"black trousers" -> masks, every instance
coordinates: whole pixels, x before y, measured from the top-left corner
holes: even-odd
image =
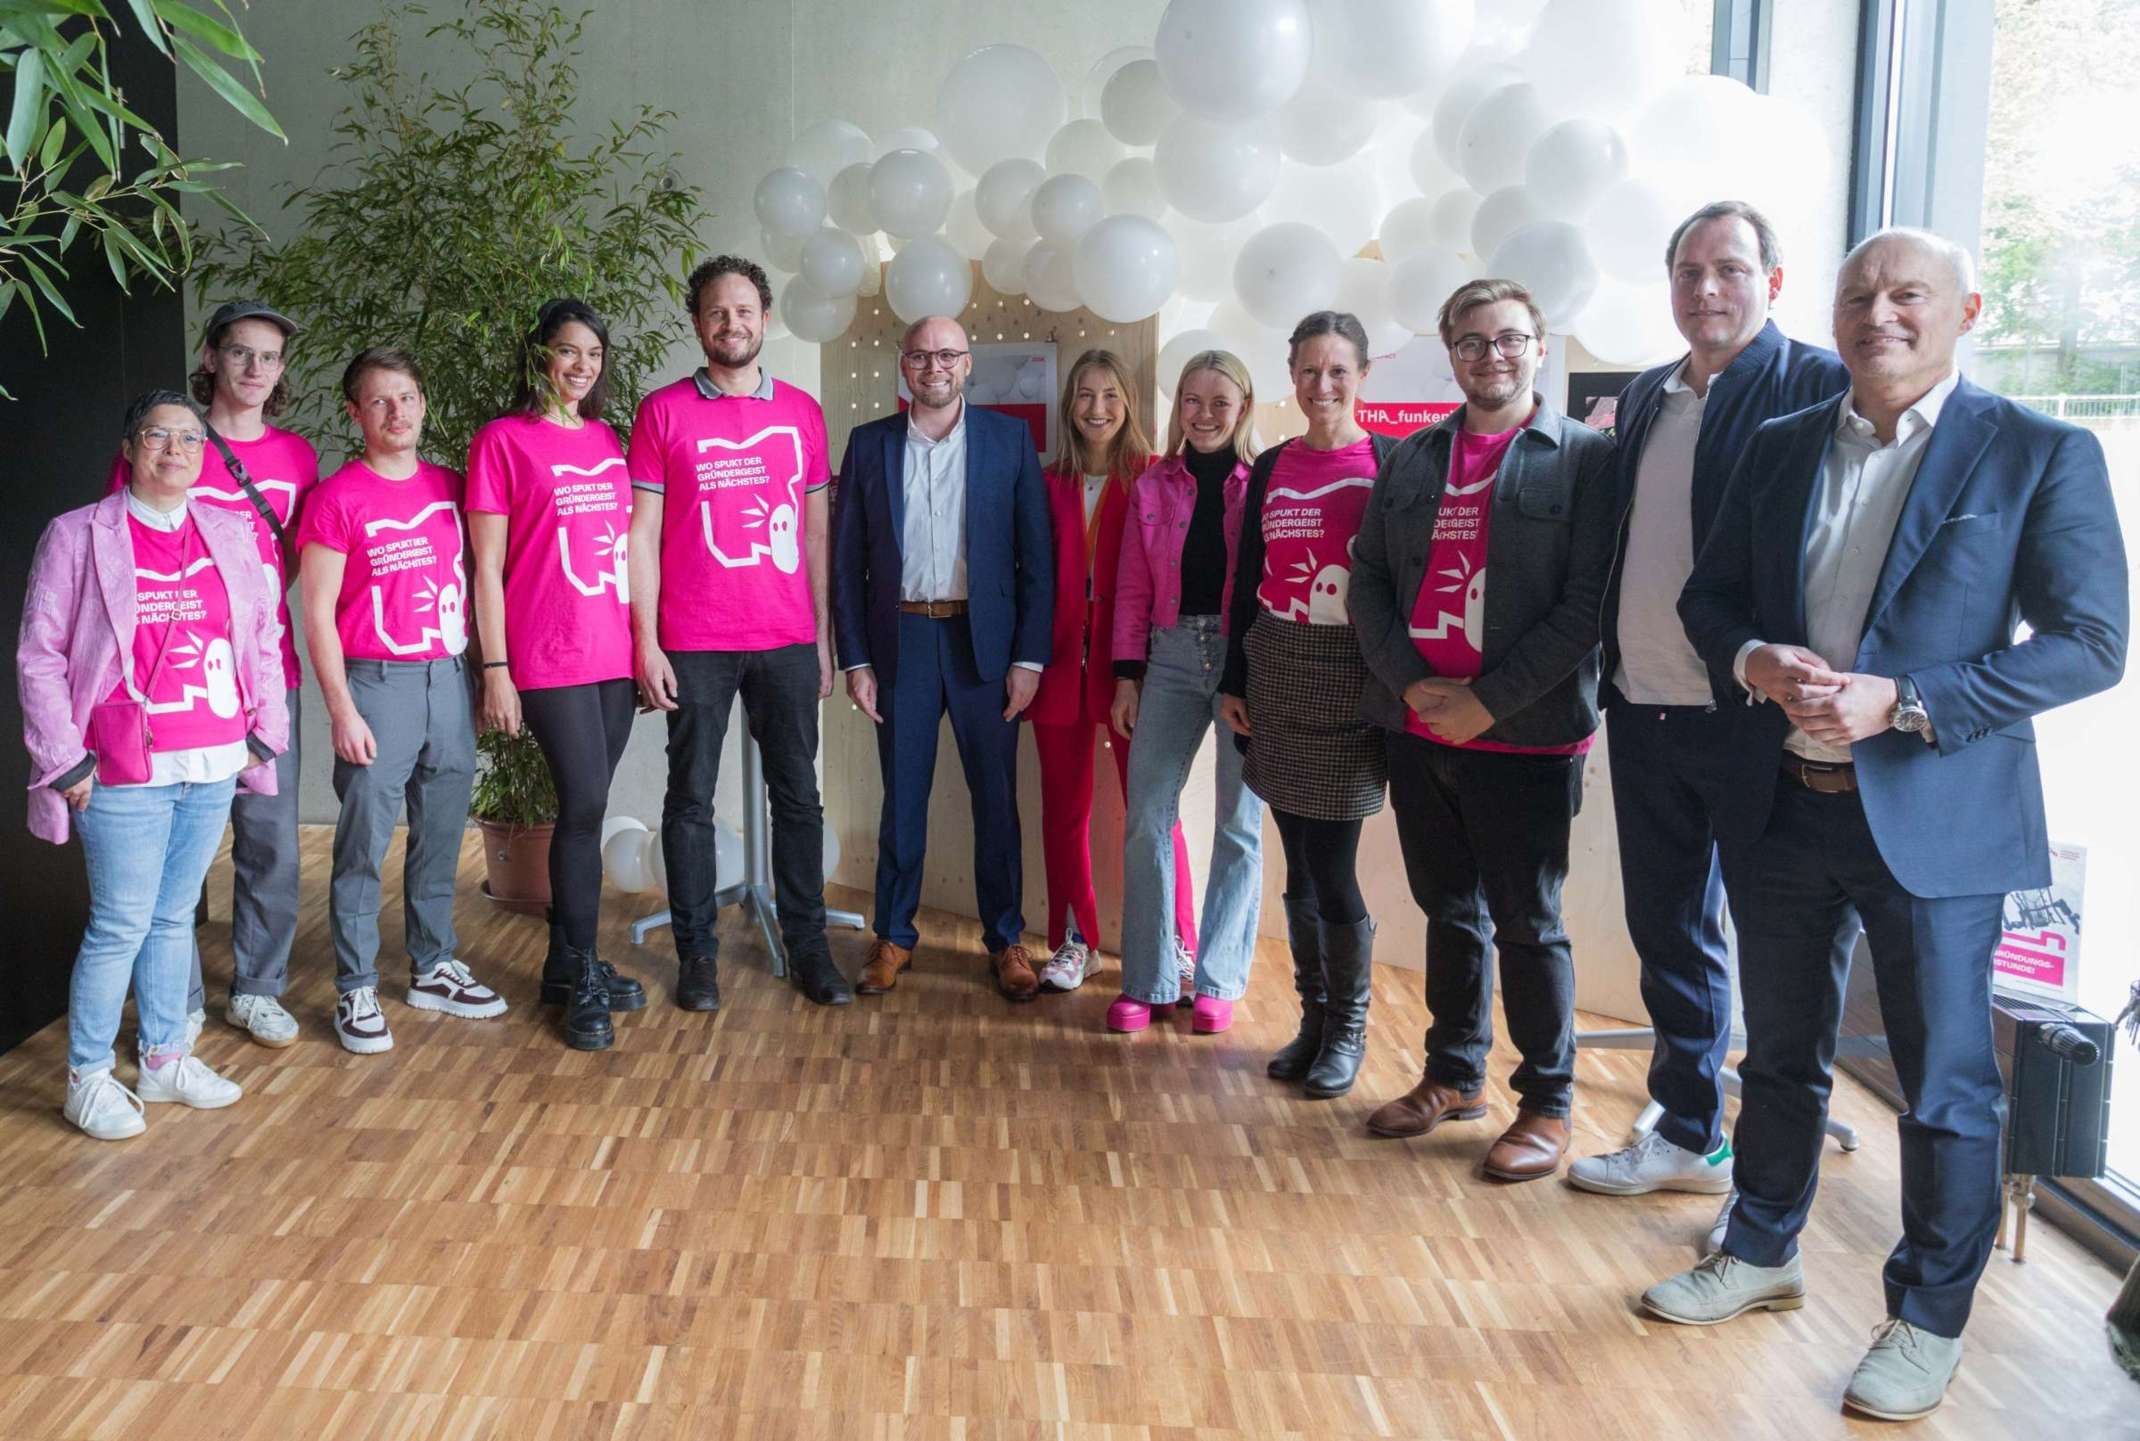
[[[1286,896],[1312,902],[1321,919],[1334,925],[1350,925],[1366,918],[1365,903],[1358,884],[1356,859],[1363,823],[1360,819],[1333,821],[1298,816],[1272,807],[1270,812],[1280,836],[1287,863]]]
[[[629,678],[579,685],[531,689],[520,692],[524,719],[548,763],[558,797],[559,811],[548,860],[553,915],[573,949],[590,951],[596,943],[603,866],[599,839],[613,776],[629,737],[635,710],[635,685]]]
[[[1390,796],[1410,887],[1427,920],[1426,998],[1431,1020],[1425,1039],[1429,1077],[1468,1093],[1481,1087],[1492,1040],[1493,948],[1497,948],[1508,1028],[1523,1058],[1510,1081],[1525,1110],[1564,1118],[1571,1110],[1574,1062],[1572,953],[1560,912],[1572,820],[1579,807],[1584,757],[1513,754],[1463,749],[1392,731],[1388,736]]]

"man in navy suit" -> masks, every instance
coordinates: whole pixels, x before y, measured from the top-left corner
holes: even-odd
[[[1845,976],[1829,945],[1845,907],[1858,911],[1870,944],[1882,1017],[1908,1110],[1900,1119],[1904,1233],[1884,1267],[1887,1317],[1844,1393],[1846,1407],[1882,1418],[1911,1419],[1937,1407],[1960,1359],[1962,1330],[1996,1230],[2003,1097],[1990,1026],[1990,967],[2005,891],[2050,884],[2048,844],[2031,717],[2114,685],[2124,668],[2129,577],[2101,447],[2091,435],[1961,381],[1953,353],[1980,310],[1967,252],[1923,231],[1889,230],[1855,247],[1837,279],[1834,333],[1852,385],[1843,397],[1764,425],[1753,437],[1679,606],[1721,704],[1742,705],[1734,775],[1717,812],[1727,890],[1739,933],[1747,1048],[1734,1177],[1739,1193],[1720,1252],[1644,1293],[1644,1308],[1668,1320],[1709,1325],[1753,1309],[1795,1309],[1805,1294],[1796,1241],[1815,1190]]]
[[[876,723],[884,786],[876,877],[875,939],[855,989],[862,995],[887,993],[912,959],[939,725],[948,711],[971,797],[978,910],[996,984],[1010,1000],[1031,1000],[1039,977],[1022,939],[1022,864],[1016,790],[1017,727],[1049,658],[1053,586],[1051,525],[1043,480],[1029,429],[1017,420],[965,405],[963,390],[972,365],[967,335],[954,319],[931,316],[909,327],[899,357],[912,408],[855,428],[842,464],[834,520],[833,596],[837,649],[851,700]]]

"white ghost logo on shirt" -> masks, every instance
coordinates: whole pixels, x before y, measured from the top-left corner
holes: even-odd
[[[767,524],[770,546],[769,552],[777,568],[783,573],[794,574],[800,566],[799,542],[796,511],[793,506],[784,504],[773,510]]]
[[[458,584],[449,583],[440,589],[437,598],[438,633],[450,654],[458,654],[466,647],[467,637],[462,589]]]
[[[1311,624],[1343,624],[1348,621],[1347,600],[1349,585],[1349,571],[1345,566],[1332,564],[1321,568],[1311,580],[1307,614]]]
[[[201,669],[206,685],[205,693],[212,714],[221,719],[230,719],[239,713],[239,693],[235,673],[234,653],[230,641],[218,636],[209,642],[202,656]]]

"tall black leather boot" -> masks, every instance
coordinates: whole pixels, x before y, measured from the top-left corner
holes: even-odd
[[[610,1013],[612,1003],[601,964],[592,952],[575,952],[567,948],[566,953],[575,964],[575,978],[562,1027],[566,1042],[572,1049],[590,1051],[608,1049],[614,1043],[614,1028]]]
[[[1319,933],[1327,995],[1321,1048],[1307,1074],[1304,1089],[1310,1098],[1326,1099],[1344,1095],[1352,1088],[1364,1060],[1366,1023],[1371,990],[1372,953],[1376,926],[1370,917],[1348,924],[1320,922]]]
[[[1296,1038],[1273,1055],[1267,1065],[1267,1074],[1276,1080],[1295,1081],[1305,1078],[1321,1049],[1325,1030],[1325,986],[1318,917],[1313,900],[1286,895],[1283,899],[1294,972],[1294,983],[1301,1002],[1302,1014]]]

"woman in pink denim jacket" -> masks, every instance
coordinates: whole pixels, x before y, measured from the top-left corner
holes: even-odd
[[[1254,442],[1252,384],[1244,364],[1224,350],[1192,356],[1177,383],[1166,457],[1145,470],[1133,484],[1117,572],[1112,647],[1116,692],[1111,718],[1117,733],[1132,735],[1127,777],[1122,995],[1109,1007],[1106,1024],[1114,1031],[1141,1031],[1186,994],[1193,994],[1193,1028],[1200,1033],[1224,1032],[1231,1024],[1232,1004],[1245,991],[1256,935],[1261,885],[1261,803],[1242,782],[1242,756],[1217,714],[1226,654],[1225,628]],[[1217,731],[1217,825],[1192,972],[1176,969],[1171,839],[1184,783],[1207,733]]]
[[[34,554],[17,655],[18,684],[32,777],[27,809],[32,833],[57,844],[79,835],[89,879],[91,910],[70,983],[67,1118],[96,1139],[119,1139],[142,1131],[143,1101],[221,1107],[241,1093],[194,1057],[185,1005],[194,907],[237,788],[274,794],[273,757],[287,745],[289,721],[281,668],[278,610],[247,517],[186,502],[202,463],[206,419],[190,398],[158,390],[136,401],[127,414],[122,443],[132,474],[126,489],[50,522]],[[140,1077],[137,1093],[115,1080],[112,1052],[130,977],[139,1009]]]

